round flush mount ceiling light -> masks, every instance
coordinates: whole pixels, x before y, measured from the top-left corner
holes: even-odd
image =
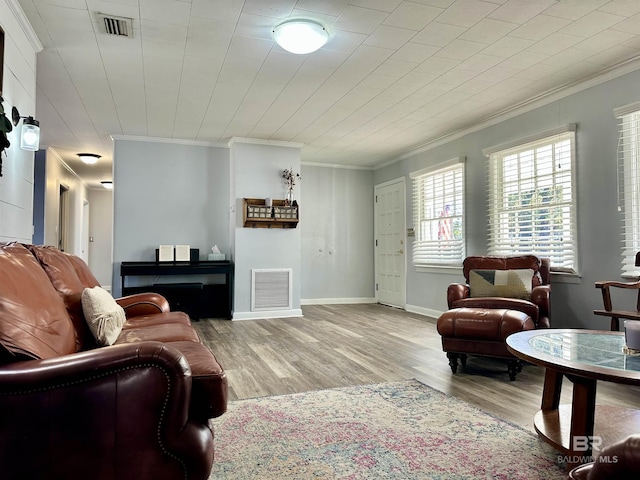
[[[101,157],[100,155],[89,153],[79,153],[76,155],[80,158],[83,163],[88,164],[95,164]]]
[[[273,39],[284,49],[295,54],[306,54],[311,53],[319,49],[328,41],[329,35],[327,30],[321,23],[314,20],[304,19],[293,19],[282,22],[273,28]]]
[[[111,181],[102,181],[100,182],[105,189],[112,190],[113,188],[113,182]]]

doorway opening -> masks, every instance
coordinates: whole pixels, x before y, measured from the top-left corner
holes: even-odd
[[[57,247],[62,251],[67,251],[68,243],[68,231],[69,221],[68,217],[69,213],[69,187],[65,185],[60,184],[59,189],[59,215],[57,229],[58,238],[57,241]]]

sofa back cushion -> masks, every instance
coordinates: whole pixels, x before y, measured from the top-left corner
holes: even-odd
[[[83,260],[76,256],[62,251],[54,247],[46,246],[26,245],[37,259],[54,287],[62,298],[65,306],[76,330],[76,350],[80,351],[95,347],[95,340],[86,322],[83,312],[81,296],[84,289],[99,286],[99,284],[88,268]]]
[[[3,348],[0,356],[4,362],[26,358],[41,359],[51,358],[76,352],[75,331],[64,304],[58,293],[53,287],[44,271],[28,249],[18,243],[0,244],[0,344]]]

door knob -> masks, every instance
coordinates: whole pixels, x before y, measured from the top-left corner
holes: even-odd
[[[402,250],[401,248],[400,250],[395,253],[401,254],[405,253],[404,252],[403,248]]]

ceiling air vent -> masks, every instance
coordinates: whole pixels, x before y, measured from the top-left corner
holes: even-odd
[[[101,31],[109,35],[133,38],[133,19],[131,18],[121,17],[99,13],[97,13],[98,20]]]

